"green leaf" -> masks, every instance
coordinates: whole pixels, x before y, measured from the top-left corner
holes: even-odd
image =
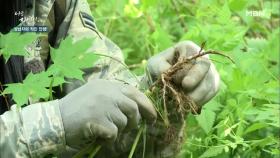
[[[157,25],[156,30],[151,36],[150,36],[153,41],[157,47],[159,51],[161,51],[171,46],[173,42],[172,41],[172,36],[167,33],[169,32],[167,32],[159,25]]]
[[[250,51],[254,53],[258,53],[265,49],[265,48],[268,44],[268,41],[266,39],[262,38],[248,38],[250,39],[246,39],[246,40],[248,47],[249,50],[247,51]]]
[[[24,33],[24,34],[16,32],[10,32],[9,34],[3,35],[0,36],[1,40],[0,41],[0,55],[3,55],[6,61],[10,58],[11,55],[19,55],[23,56],[27,55],[28,52],[26,46],[32,43],[36,38],[36,34],[34,33]]]
[[[83,76],[84,72],[81,70],[84,68],[93,67],[93,66],[95,62],[98,58],[99,57],[92,52],[87,51],[92,45],[94,41],[91,38],[80,40],[76,42],[75,43],[71,37],[67,37],[64,41],[62,41],[59,48],[57,49],[51,49],[51,58],[54,63],[54,64],[49,67],[47,71],[48,74],[54,76],[55,80],[57,81],[61,80],[66,77],[67,78],[72,78],[80,80],[83,80]]]
[[[268,124],[262,123],[255,123],[253,124],[246,129],[244,133],[244,135],[255,131],[266,127],[268,126]]]
[[[6,85],[9,87],[5,88],[5,89],[3,93],[1,94],[12,94],[13,99],[17,104],[19,106],[23,105],[27,103],[28,103],[29,93],[28,87],[25,86],[21,83],[15,83],[17,84],[12,84]]]
[[[201,114],[197,116],[196,115],[196,120],[197,120],[199,124],[205,132],[207,135],[210,132],[214,124],[215,119],[216,115],[215,112],[211,111],[212,110],[203,109]]]
[[[29,96],[32,100],[37,101],[40,99],[45,99],[49,97],[49,91],[46,87],[50,86],[51,80],[46,72],[42,72],[37,74],[31,74],[33,73],[28,74],[23,83],[19,83],[9,84],[5,85],[8,87],[4,90],[3,94],[12,94],[13,100],[18,104],[16,105],[21,106],[28,103]]]
[[[230,0],[229,5],[230,9],[234,11],[240,11],[244,9],[247,5],[247,0]]]
[[[217,9],[218,16],[217,19],[219,23],[228,23],[228,21],[229,21],[231,17],[231,13],[229,8],[227,4],[226,4],[221,8],[214,8]]]
[[[253,115],[254,117],[254,121],[263,122],[264,122],[269,125],[271,125],[277,128],[280,128],[280,122],[279,118],[280,116],[279,112],[280,108],[279,104],[262,104],[264,105],[259,105],[259,107],[257,108],[252,108],[246,111],[245,113],[248,115]]]
[[[222,153],[224,148],[223,146],[219,147],[211,147],[204,152],[199,158],[207,158],[216,156]]]
[[[214,99],[210,100],[206,105],[205,104],[203,108],[206,110],[209,110],[215,112],[220,110],[223,106],[220,102],[219,103],[215,97]]]
[[[135,18],[137,18],[143,15],[142,11],[135,6],[135,4],[131,3],[130,3],[126,5],[124,9],[125,14],[130,17]]]
[[[262,148],[265,146],[269,145],[274,144],[280,140],[274,138],[270,136],[268,136],[268,137],[257,140],[254,140],[252,144],[253,148],[254,146],[258,146]]]

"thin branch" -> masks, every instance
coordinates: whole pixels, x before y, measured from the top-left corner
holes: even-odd
[[[194,60],[205,55],[212,54],[219,55],[227,58],[233,63],[234,63],[233,59],[230,57],[226,55],[216,51],[211,50],[204,52],[203,51],[204,46],[205,48],[206,42],[203,42],[199,51],[197,55],[191,56],[188,58],[180,58],[176,61],[176,56],[174,57],[175,59],[175,63],[165,72],[158,78],[150,88],[152,92],[155,86],[159,86],[162,87],[163,106],[164,110],[165,121],[168,120],[167,101],[166,102],[167,96],[170,92],[172,96],[175,97],[176,102],[177,102],[179,113],[184,114],[182,113],[186,112],[186,108],[183,106],[188,106],[191,111],[196,114],[199,113],[196,111],[200,109],[199,108],[196,104],[189,96],[185,95],[185,92],[179,89],[178,88],[179,92],[176,91],[176,89],[171,80],[173,75],[179,71],[177,70],[183,69],[185,64],[189,64],[190,63]],[[169,91],[166,90],[168,89]]]
[[[136,148],[139,142],[140,138],[140,137],[142,134],[144,130],[145,126],[143,123],[137,133],[136,137],[134,141],[128,157],[128,158],[132,158],[136,150]]]
[[[124,63],[120,60],[108,55],[98,53],[94,53],[95,55],[109,58],[119,63],[123,66],[126,68],[124,69],[127,69],[130,74],[135,78],[138,84],[140,84],[140,82],[138,78],[135,74],[130,71],[129,72],[129,67]]]
[[[169,127],[170,123],[169,124],[168,113],[166,101],[166,82],[164,76],[164,74],[162,74],[162,77],[161,77],[163,85],[163,95],[162,93],[163,99],[163,104],[164,112],[163,117],[164,115],[164,121],[166,126]]]
[[[144,14],[146,18],[147,25],[149,26],[150,32],[154,32],[156,30],[155,25],[151,16],[146,12],[144,12]]]
[[[142,63],[138,63],[136,64],[128,65],[127,67],[130,69],[138,68],[143,66],[143,64]]]
[[[188,60],[192,60],[205,55],[212,54],[219,55],[227,58],[234,64],[235,64],[234,60],[229,56],[226,55],[219,52],[213,50],[209,50],[209,51],[204,52],[191,57],[191,58],[186,59]]]
[[[7,109],[10,110],[10,106],[6,95],[4,94],[2,94],[4,91],[3,85],[2,84],[0,80],[0,91],[3,97],[6,103]]]

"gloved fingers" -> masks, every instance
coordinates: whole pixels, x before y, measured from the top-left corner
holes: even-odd
[[[94,128],[90,130],[95,131],[92,133],[95,133],[97,137],[97,140],[103,142],[107,144],[111,144],[114,143],[117,138],[118,134],[118,129],[116,125],[112,122],[108,120],[104,120],[98,124],[94,124],[94,125],[90,127]]]
[[[204,103],[205,103],[204,99],[206,95],[210,92],[213,87],[213,79],[211,73],[207,73],[207,75],[205,77],[196,88],[192,91],[187,94],[193,99],[195,103],[201,107],[203,104]]]
[[[199,53],[199,52],[201,48],[193,42],[191,41],[184,41],[177,43],[175,46],[175,53],[176,51],[179,52],[180,57],[182,57],[186,58],[194,55]]]
[[[149,59],[148,64],[148,70],[149,70],[152,77],[154,78],[159,77],[159,75],[168,70],[175,61],[173,60],[175,59],[177,54],[175,53],[179,53],[179,57],[183,57],[185,58],[198,54],[201,48],[193,42],[191,41],[183,41],[181,42],[180,42],[173,47],[167,49],[153,57]],[[208,58],[208,56],[204,56],[207,58]]]
[[[182,86],[182,82],[185,76],[187,76],[187,75],[189,71],[194,65],[192,64],[187,64],[185,65],[184,65],[182,69],[178,70],[173,76],[172,74],[172,79],[174,83],[181,87]]]
[[[171,66],[170,64],[165,58],[156,56],[149,59],[148,64],[148,70],[152,77],[155,78],[159,77],[162,73],[168,70]]]
[[[112,122],[117,126],[118,130],[118,132],[121,132],[122,131],[127,127],[128,123],[128,119],[126,115],[119,109],[116,109],[116,111],[111,113],[110,116]]]
[[[163,51],[154,57],[159,58],[160,57],[162,59],[168,62],[169,64],[172,63],[173,59],[174,59],[175,51],[176,47],[171,47]]]
[[[124,95],[119,99],[117,104],[122,113],[126,116],[127,120],[127,123],[125,129],[133,129],[138,127],[140,120],[141,119],[138,107],[136,102],[127,97],[127,96]]]
[[[124,86],[121,90],[121,91],[123,94],[137,103],[141,116],[147,120],[147,121],[151,123],[155,122],[156,118],[157,118],[157,114],[152,103],[147,96],[146,96],[141,92],[134,87],[133,87],[129,85],[124,85]]]
[[[204,79],[206,75],[209,70],[211,64],[209,60],[205,58],[201,57],[197,59],[195,63],[187,73],[187,74],[183,79],[181,83],[183,88],[187,91],[191,91],[192,90],[196,87],[197,87],[200,82]]]
[[[208,94],[203,98],[203,100],[202,104],[205,104],[206,103],[215,96],[218,91],[219,87],[220,78],[216,69],[214,65],[212,63],[209,71],[208,73],[210,77],[211,76],[210,78],[212,79],[211,82],[213,83],[208,83],[212,85],[212,87]]]
[[[184,57],[184,58],[192,56],[199,53],[200,49],[200,47],[193,42],[191,41],[182,41],[178,43],[173,47],[169,48],[165,50],[156,56],[155,57],[155,58],[159,58],[160,57],[164,59],[170,63],[172,64],[177,51],[179,53],[179,57]]]

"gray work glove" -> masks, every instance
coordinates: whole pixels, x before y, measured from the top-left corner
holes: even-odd
[[[213,97],[214,97],[218,90],[219,84],[219,75],[215,68],[214,64],[210,61],[208,56],[204,56],[197,59],[195,63],[191,67],[186,65],[185,69],[178,71],[173,80],[176,84],[180,86],[185,90],[186,94],[190,96],[200,107],[207,102]],[[156,78],[161,74],[170,68],[172,63],[175,56],[175,52],[179,53],[180,57],[184,57],[187,58],[199,53],[200,47],[194,43],[190,41],[183,41],[168,49],[160,53],[148,60],[148,69],[152,77]]]
[[[79,148],[91,143],[96,140],[104,141],[104,143],[113,143],[116,139],[121,130],[129,130],[137,127],[141,116],[148,121],[153,122],[156,118],[156,112],[150,100],[142,93],[135,88],[117,81],[112,81],[97,79],[99,80],[93,80],[81,87],[68,94],[68,95],[60,100],[60,108],[65,131],[67,145],[73,148]]]

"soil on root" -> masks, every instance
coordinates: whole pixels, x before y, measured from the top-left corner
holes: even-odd
[[[158,78],[150,88],[152,96],[156,100],[161,99],[160,103],[156,104],[158,105],[157,109],[160,116],[161,116],[162,120],[158,120],[154,128],[162,130],[156,130],[161,132],[157,137],[161,139],[163,144],[172,144],[176,150],[180,150],[180,145],[184,141],[185,135],[184,136],[185,121],[186,115],[190,112],[194,114],[200,114],[201,107],[194,102],[185,92],[181,87],[174,83],[174,79],[177,73],[183,70],[186,71],[190,70],[194,63],[196,62],[197,58],[202,57],[208,54],[220,55],[227,58],[234,63],[234,61],[228,56],[218,52],[210,50],[211,51],[202,52],[204,45],[203,43],[200,50],[196,55],[186,58],[181,58],[178,51],[175,54],[175,58],[173,59],[172,66]]]

